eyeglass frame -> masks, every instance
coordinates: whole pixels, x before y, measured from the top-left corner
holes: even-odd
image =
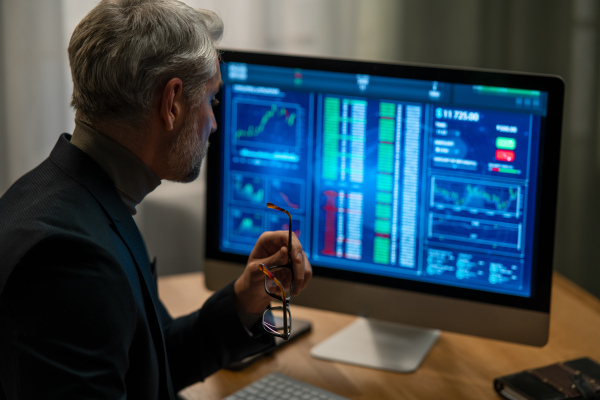
[[[294,272],[292,258],[292,218],[290,213],[286,210],[270,202],[266,204],[268,208],[274,209],[286,213],[289,219],[288,229],[289,233],[288,238],[288,262],[286,265],[273,267],[274,268],[289,268],[291,272],[291,281],[289,295],[286,294],[282,284],[272,273],[270,269],[264,264],[259,265],[260,270],[265,274],[264,287],[267,294],[276,299],[282,301],[283,305],[281,306],[269,307],[263,313],[262,323],[265,331],[274,336],[279,337],[285,340],[288,340],[291,334],[292,322],[291,313],[289,308],[289,304],[294,288]],[[283,310],[283,327],[284,333],[279,333],[273,330],[267,329],[266,319],[271,311],[280,309]],[[267,284],[270,277],[279,287],[283,295],[281,297],[269,292]],[[288,314],[289,316],[289,327],[288,324]]]

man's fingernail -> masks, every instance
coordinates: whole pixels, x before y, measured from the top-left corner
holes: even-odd
[[[302,262],[303,259],[302,254],[300,251],[298,254],[297,252],[296,258],[298,262]]]

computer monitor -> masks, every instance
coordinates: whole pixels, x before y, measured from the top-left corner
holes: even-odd
[[[558,173],[564,87],[561,78],[536,74],[293,56],[224,50],[220,67],[224,85],[215,112],[219,130],[212,135],[207,162],[207,214],[206,279],[208,288],[215,290],[239,275],[258,236],[264,231],[287,229],[287,216],[264,206],[270,201],[291,212],[294,230],[313,265],[314,277],[306,291],[291,300],[292,313],[295,304],[360,315],[355,325],[314,349],[314,356],[394,370],[415,370],[442,330],[540,346],[548,340]],[[413,355],[419,341],[422,348]]]

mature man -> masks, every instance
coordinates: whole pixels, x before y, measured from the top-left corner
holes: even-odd
[[[280,265],[287,262],[287,232],[268,232],[259,237],[243,274],[235,282],[214,294],[198,312],[173,320],[159,300],[146,248],[133,219],[136,205],[164,179],[187,182],[196,178],[216,124],[211,106],[222,82],[214,43],[222,35],[223,23],[213,12],[192,9],[174,0],[103,0],[79,23],[72,36],[68,50],[74,86],[72,104],[76,111],[76,127],[72,135],[62,134],[47,160],[15,183],[0,200],[0,399],[80,398],[91,399],[173,399],[176,391],[211,374],[231,362],[272,345],[272,337],[264,333],[259,317],[270,302],[257,264]],[[313,272],[295,236],[293,245],[296,294],[305,286]]]

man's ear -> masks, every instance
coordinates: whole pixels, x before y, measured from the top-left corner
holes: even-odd
[[[160,116],[163,121],[165,129],[168,131],[172,131],[181,125],[185,108],[183,93],[183,84],[180,78],[172,78],[166,84],[163,91],[160,103]]]

